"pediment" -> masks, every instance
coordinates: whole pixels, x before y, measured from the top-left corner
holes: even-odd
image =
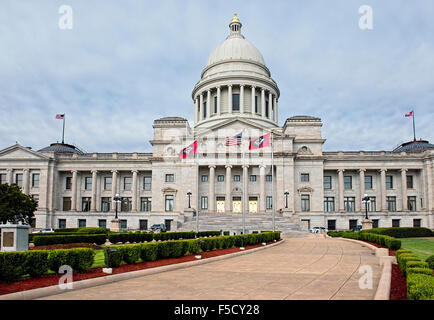
[[[47,160],[50,158],[46,156],[29,149],[17,144],[17,145],[12,146],[7,148],[0,151],[0,160],[8,159],[19,160]]]

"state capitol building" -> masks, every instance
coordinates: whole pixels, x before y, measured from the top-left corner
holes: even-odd
[[[229,35],[211,54],[192,92],[194,111],[194,125],[180,117],[168,117],[155,120],[153,126],[152,153],[84,153],[76,147],[65,143],[56,143],[37,151],[17,144],[0,151],[0,183],[18,184],[24,192],[38,201],[34,224],[36,228],[110,227],[117,205],[122,230],[148,230],[152,224],[163,223],[170,230],[195,230],[195,216],[198,212],[200,230],[239,230],[239,217],[244,213],[248,230],[271,230],[271,216],[275,217],[276,229],[284,231],[307,230],[312,227],[325,227],[331,230],[347,230],[360,225],[365,216],[365,206],[361,198],[369,195],[368,212],[374,227],[423,227],[434,228],[434,145],[424,140],[410,141],[391,151],[347,151],[323,152],[322,119],[310,116],[294,116],[279,120],[279,87],[272,77],[259,50],[242,36],[242,24],[235,15],[229,26]],[[271,137],[263,147],[250,149],[248,143],[259,137]],[[183,149],[196,144],[196,149],[184,158],[180,156]],[[241,142],[228,145],[228,137],[238,137]],[[113,200],[117,194],[121,201],[115,204]]]

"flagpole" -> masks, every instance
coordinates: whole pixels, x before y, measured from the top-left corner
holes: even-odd
[[[62,139],[62,144],[64,144],[64,136],[65,126],[65,122],[66,114],[64,114],[63,119],[63,124]]]
[[[415,126],[415,113],[413,109],[413,129],[414,137],[414,141],[416,141]]]

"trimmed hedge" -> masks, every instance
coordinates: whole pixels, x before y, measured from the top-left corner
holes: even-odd
[[[95,250],[87,248],[79,248],[75,249],[49,250],[34,250],[22,252],[0,252],[0,282],[11,282],[17,280],[28,273],[32,277],[39,277],[51,270],[57,273],[61,265],[69,265],[74,271],[83,272],[89,269],[93,263],[95,254]]]
[[[434,269],[434,255],[432,255],[428,257],[425,261],[428,263],[429,267],[429,268]]]
[[[409,274],[407,277],[407,295],[409,300],[434,300],[434,277],[431,275],[419,274]]]
[[[107,234],[109,231],[109,229],[96,227],[84,227],[80,228],[65,228],[57,229],[56,228],[55,233],[63,233],[61,234],[67,233],[71,234],[72,233],[76,233],[95,234]]]
[[[221,231],[202,231],[197,234],[194,232],[163,232],[159,233],[145,232],[135,232],[109,233],[108,238],[110,242],[114,244],[119,243],[136,243],[149,242],[154,240],[157,241],[164,241],[184,239],[193,239],[197,237],[221,236]]]
[[[360,233],[372,233],[384,235],[396,238],[400,238],[421,237],[429,237],[434,236],[434,232],[427,228],[417,227],[393,227],[389,228],[378,228],[360,231]]]
[[[433,275],[433,270],[429,268],[419,267],[411,267],[407,266],[407,271],[406,269],[407,275],[407,276],[411,274],[420,274]]]
[[[75,234],[73,235],[52,235],[48,236],[42,235],[35,235],[33,238],[33,242],[35,246],[51,245],[56,244],[84,243],[88,243],[100,245],[105,244],[107,236],[104,234],[85,234],[83,235]]]
[[[388,236],[380,234],[373,233],[367,232],[352,232],[346,231],[344,232],[342,231],[338,232],[332,231],[327,234],[332,237],[342,237],[351,239],[368,241],[383,245],[387,247],[392,250],[396,250],[400,249],[401,245],[401,241],[393,237]]]

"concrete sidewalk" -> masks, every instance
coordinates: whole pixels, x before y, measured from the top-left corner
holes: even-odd
[[[256,252],[228,259],[190,267],[117,282],[90,288],[72,291],[44,298],[49,300],[60,299],[82,300],[105,299],[146,299],[157,300],[188,299],[199,300],[204,299],[217,300],[257,299],[272,300],[295,299],[305,300],[320,299],[324,300],[335,299],[368,300],[374,298],[381,273],[380,261],[371,250],[356,243],[334,239],[326,238],[322,235],[309,234],[302,237],[286,237],[285,242],[280,245]],[[373,273],[373,289],[360,289],[358,280],[364,275],[359,273],[360,266],[371,266]]]

